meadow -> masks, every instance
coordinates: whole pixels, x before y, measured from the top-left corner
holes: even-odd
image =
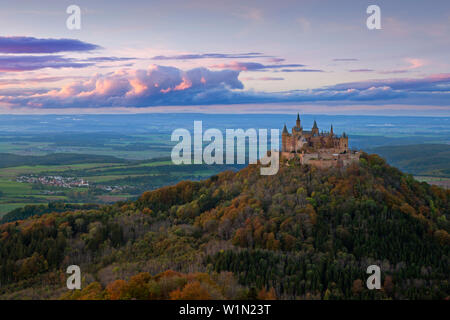
[[[174,166],[168,158],[158,159],[152,160],[132,161],[113,163],[78,163],[63,165],[51,165],[21,166],[0,168],[0,217],[13,209],[33,204],[45,204],[51,202],[80,203],[110,203],[121,200],[126,200],[135,198],[145,191],[176,183],[182,180],[201,180],[227,169],[232,169],[236,167],[226,166],[186,165]],[[41,176],[57,176],[81,178],[89,182],[89,187],[67,188],[29,183],[17,182],[17,177],[28,175]]]

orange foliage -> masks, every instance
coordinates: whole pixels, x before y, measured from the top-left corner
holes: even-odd
[[[263,288],[258,292],[257,299],[260,300],[276,300],[276,296],[274,288],[272,287],[271,289],[267,291],[265,288]]]
[[[169,269],[155,276],[155,280],[157,280],[157,281],[164,278],[180,277],[183,275],[180,273]]]
[[[450,235],[444,230],[438,230],[434,232],[434,235],[437,241],[442,245],[450,245]]]
[[[143,214],[149,215],[153,214],[153,211],[152,210],[148,208],[145,208],[142,210]]]
[[[123,280],[117,280],[107,285],[106,289],[107,295],[110,300],[118,300],[122,298],[126,289],[127,289],[127,282]]]
[[[170,293],[170,298],[173,300],[206,300],[211,299],[211,297],[207,289],[203,287],[201,283],[199,281],[195,281],[195,282],[188,283],[182,290],[178,289]]]
[[[9,234],[7,231],[5,231],[1,233],[1,238],[0,236],[1,240],[6,240],[4,239],[8,238]]]
[[[81,300],[100,300],[104,299],[104,297],[102,287],[100,283],[98,282],[94,282],[90,284],[80,292],[75,292],[76,298],[74,299]]]

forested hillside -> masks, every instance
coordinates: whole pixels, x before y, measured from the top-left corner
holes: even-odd
[[[363,154],[360,163],[341,171],[337,169],[323,170],[301,165],[294,160],[282,163],[278,175],[262,177],[256,164],[236,172],[227,171],[200,182],[184,181],[172,186],[145,193],[135,202],[122,202],[98,208],[49,213],[24,220],[6,223],[0,226],[0,298],[129,299],[414,299],[449,299],[450,191],[419,182],[388,165],[379,156]],[[82,290],[71,292],[65,288],[67,265],[80,265],[83,277]],[[382,273],[382,290],[368,290],[365,285],[367,277],[366,267],[373,264],[380,265]]]

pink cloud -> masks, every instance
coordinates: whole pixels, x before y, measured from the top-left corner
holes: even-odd
[[[219,69],[229,69],[239,71],[259,71],[270,70],[270,69],[274,70],[282,68],[290,68],[303,67],[306,65],[300,64],[276,64],[266,65],[261,63],[253,62],[244,62],[232,61],[234,62],[211,65],[210,68]]]
[[[234,62],[211,65],[210,68],[223,69],[229,69],[239,71],[247,71],[252,69],[254,70],[263,68],[263,65],[259,63],[249,62],[242,62],[232,61]]]
[[[405,58],[404,61],[408,63],[408,66],[403,67],[403,68],[392,70],[386,70],[380,71],[377,73],[384,74],[396,74],[407,73],[411,71],[412,70],[417,69],[426,65],[427,61],[423,59],[415,58]]]
[[[205,105],[263,103],[331,103],[336,105],[365,103],[381,105],[386,103],[420,105],[426,104],[448,106],[450,83],[450,74],[440,74],[422,78],[388,79],[380,79],[342,84],[314,89],[279,92],[259,92],[251,90],[243,91],[243,85],[238,78],[240,72],[233,70],[212,71],[204,68],[198,68],[185,71],[172,67],[152,65],[147,69],[123,69],[104,75],[98,74],[87,80],[75,81],[56,90],[52,90],[42,93],[42,89],[28,90],[0,90],[0,105],[5,106],[39,108],[88,108],[169,106],[184,105]]]
[[[243,85],[238,79],[239,72],[231,70],[213,71],[203,68],[198,68],[184,71],[174,67],[152,65],[147,69],[122,69],[106,75],[97,74],[89,79],[74,81],[57,89],[50,90],[44,93],[36,92],[30,95],[25,95],[17,97],[4,97],[2,102],[10,102],[14,100],[23,105],[36,107],[40,105],[49,106],[71,106],[76,105],[83,106],[84,104],[92,106],[122,106],[147,104],[151,105],[157,101],[162,104],[178,92],[188,91],[192,94],[191,98],[198,94],[204,95],[210,91],[237,89],[242,89]],[[176,98],[183,100],[182,96]]]
[[[426,64],[425,60],[416,58],[408,58],[404,59],[409,63],[410,63],[410,67],[409,65],[408,69],[414,69],[419,68],[425,65]]]

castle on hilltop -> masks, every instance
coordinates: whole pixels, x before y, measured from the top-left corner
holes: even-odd
[[[334,167],[344,167],[354,162],[359,161],[360,153],[355,151],[351,151],[348,146],[348,137],[344,132],[341,136],[337,136],[333,131],[332,124],[329,132],[320,131],[315,120],[311,131],[303,130],[299,114],[298,113],[296,123],[289,134],[285,123],[282,133],[282,140],[281,157],[289,159],[296,157],[300,158],[301,164],[310,164],[321,168]]]

